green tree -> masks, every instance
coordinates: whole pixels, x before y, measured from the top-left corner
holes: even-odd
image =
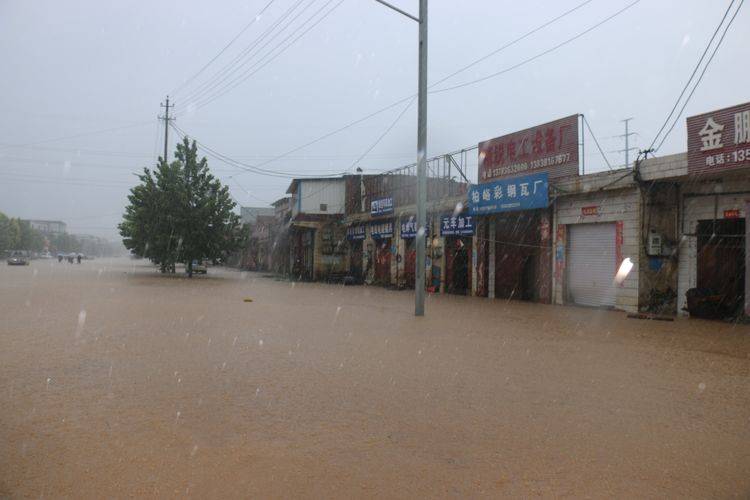
[[[125,246],[139,256],[148,258],[160,266],[161,272],[174,271],[175,262],[185,263],[188,276],[192,277],[193,260],[218,260],[228,253],[238,248],[240,243],[240,229],[239,218],[234,212],[236,205],[231,199],[228,188],[210,173],[206,158],[198,159],[196,143],[185,138],[176,148],[175,161],[167,164],[161,157],[155,171],[147,169],[139,176],[140,184],[131,189],[128,205],[119,228]]]

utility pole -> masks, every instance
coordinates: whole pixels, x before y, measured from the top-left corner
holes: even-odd
[[[631,135],[635,135],[635,133],[629,132],[629,123],[633,118],[633,117],[622,120],[625,125],[625,133],[619,137],[624,137],[625,143],[625,149],[618,152],[624,152],[625,156],[625,168],[629,168],[629,150],[637,148],[629,148],[629,138]]]
[[[414,16],[392,5],[384,0],[374,0],[387,7],[419,23],[418,79],[418,117],[417,158],[417,231],[415,241],[416,249],[415,296],[415,316],[424,316],[425,289],[426,233],[426,194],[427,189],[426,168],[427,126],[427,70],[428,30],[428,0],[419,0],[419,17]]]
[[[169,95],[166,98],[166,103],[161,103],[159,107],[165,108],[165,115],[158,118],[164,121],[165,126],[164,145],[164,161],[167,162],[168,154],[168,138],[169,122],[175,119],[174,118],[170,118],[169,113],[170,107],[174,109],[174,104],[170,105]]]

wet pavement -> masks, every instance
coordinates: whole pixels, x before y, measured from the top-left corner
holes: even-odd
[[[697,320],[662,322],[627,319],[624,313],[450,296],[429,296],[425,318],[413,318],[413,292],[277,281],[256,273],[211,269],[206,277],[161,276],[142,261],[94,260],[80,265],[37,260],[27,267],[0,267],[0,497],[192,497],[196,498],[267,497],[614,497],[747,498],[750,494],[750,327]]]

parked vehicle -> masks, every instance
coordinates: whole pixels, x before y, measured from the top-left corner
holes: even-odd
[[[24,266],[29,264],[29,262],[25,255],[20,251],[13,251],[10,256],[7,260],[7,265],[24,265]]]
[[[193,274],[207,274],[207,267],[203,261],[195,260],[194,260],[192,264],[192,268]],[[186,271],[187,273],[187,269],[186,267]]]

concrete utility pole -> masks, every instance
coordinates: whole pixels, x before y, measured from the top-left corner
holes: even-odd
[[[165,126],[164,149],[164,161],[167,162],[168,154],[168,138],[169,122],[175,118],[170,118],[169,113],[170,107],[174,108],[174,105],[170,105],[169,95],[166,98],[166,103],[161,103],[160,106],[165,109],[165,115],[162,117],[158,117],[164,121]]]
[[[418,230],[416,235],[415,316],[424,316],[425,286],[426,234],[426,194],[427,189],[426,168],[427,124],[427,70],[428,30],[428,0],[419,0],[419,17],[414,16],[398,8],[383,0],[376,1],[397,12],[419,23],[418,92],[418,126],[417,149],[417,224]]]

